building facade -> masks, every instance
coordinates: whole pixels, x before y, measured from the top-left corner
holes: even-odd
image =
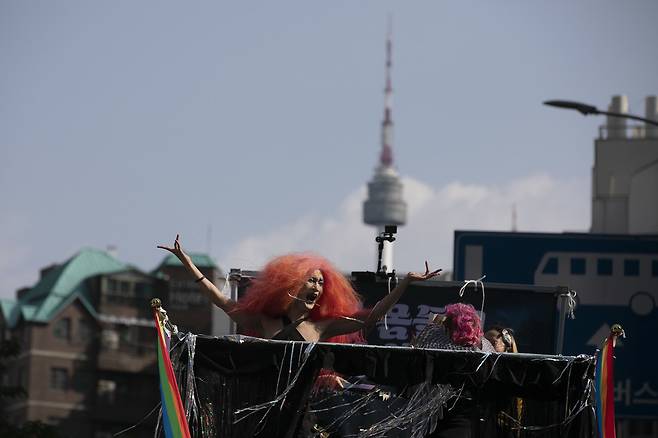
[[[6,408],[6,413],[13,424],[37,420],[57,426],[64,436],[82,436],[105,438],[134,425],[151,413],[141,424],[122,435],[126,437],[151,435],[156,421],[160,399],[156,360],[156,339],[150,304],[152,298],[159,296],[182,331],[211,334],[212,309],[209,300],[203,295],[175,257],[166,257],[153,272],[147,273],[116,259],[106,252],[93,249],[83,249],[64,263],[44,268],[36,285],[18,291],[16,300],[1,300],[0,327],[3,338],[14,337],[21,345],[21,352],[10,364],[8,375],[11,382],[18,382],[28,392],[26,397],[17,399]],[[194,260],[207,278],[216,279],[221,271],[207,255],[193,255]]]
[[[609,116],[607,122],[600,130],[599,137],[595,142],[594,165],[592,171],[592,219],[591,232],[611,234],[658,234],[658,204],[657,200],[658,184],[658,127],[650,124],[627,124],[626,119]],[[645,118],[658,121],[658,100],[656,96],[647,96],[645,102]],[[629,110],[627,96],[613,96],[609,111],[617,113],[627,114]]]

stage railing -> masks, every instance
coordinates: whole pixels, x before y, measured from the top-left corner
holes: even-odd
[[[422,437],[442,427],[446,420],[460,411],[474,437],[512,436],[517,437],[589,437],[595,432],[592,406],[594,362],[593,356],[564,356],[436,350],[405,347],[275,341],[237,335],[214,337],[185,334],[172,346],[171,355],[192,435],[198,437],[296,437],[300,436],[363,437]],[[343,383],[343,388],[326,383]]]

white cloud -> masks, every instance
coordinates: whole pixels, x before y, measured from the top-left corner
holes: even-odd
[[[399,271],[420,270],[426,258],[432,265],[452,270],[452,256],[453,234],[455,229],[502,231],[511,230],[512,205],[516,206],[519,231],[560,232],[566,230],[586,231],[588,227],[590,204],[587,180],[558,180],[546,174],[535,174],[499,185],[466,184],[456,181],[435,189],[413,178],[404,178],[405,196],[409,206],[408,224],[399,229],[395,250],[396,265]],[[347,196],[332,216],[322,218],[312,215],[304,216],[285,226],[267,233],[247,237],[228,250],[222,260],[222,266],[257,269],[273,256],[292,251],[312,251],[327,257],[343,270],[374,270],[376,249],[373,229],[362,223],[362,203],[366,195],[364,186]]]
[[[293,251],[311,251],[327,257],[343,269],[347,269],[351,266],[368,266],[374,257],[365,247],[372,240],[372,248],[374,248],[374,238],[372,230],[361,222],[361,205],[365,197],[365,188],[362,187],[346,197],[337,208],[335,215],[322,218],[312,215],[304,216],[289,224],[261,235],[250,236],[241,240],[226,252],[226,256],[222,258],[222,266],[255,269],[259,268],[268,260],[274,256]]]

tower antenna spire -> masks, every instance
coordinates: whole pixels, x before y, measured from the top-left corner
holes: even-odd
[[[393,91],[391,74],[392,66],[392,17],[389,13],[386,43],[385,85],[384,94],[384,117],[382,123],[382,137],[381,139],[382,145],[380,156],[380,165],[388,167],[393,166],[393,149],[392,151],[393,139],[392,102],[392,95]]]
[[[368,196],[363,205],[363,218],[365,223],[377,227],[377,239],[381,239],[383,235],[392,237],[393,229],[388,226],[398,226],[406,224],[406,211],[407,207],[403,197],[403,186],[400,178],[393,166],[393,150],[392,92],[393,92],[391,75],[392,65],[392,18],[389,13],[386,40],[385,77],[384,98],[384,115],[381,127],[381,149],[379,157],[379,161],[372,179],[368,184]],[[391,244],[392,240],[386,239],[388,244],[384,245],[382,240],[376,241],[380,243],[378,257],[378,273],[380,267],[386,266],[386,272],[392,272],[393,264],[393,249]]]

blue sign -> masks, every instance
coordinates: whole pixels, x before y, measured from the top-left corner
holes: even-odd
[[[486,282],[516,283],[549,286],[566,286],[577,292],[576,320],[567,320],[563,354],[592,354],[608,333],[612,323],[621,323],[629,338],[622,339],[616,350],[615,373],[615,396],[617,417],[658,418],[658,376],[655,372],[658,354],[653,345],[653,339],[658,330],[658,236],[602,235],[598,234],[568,233],[564,234],[455,231],[454,274],[455,280],[474,279],[486,274]]]

